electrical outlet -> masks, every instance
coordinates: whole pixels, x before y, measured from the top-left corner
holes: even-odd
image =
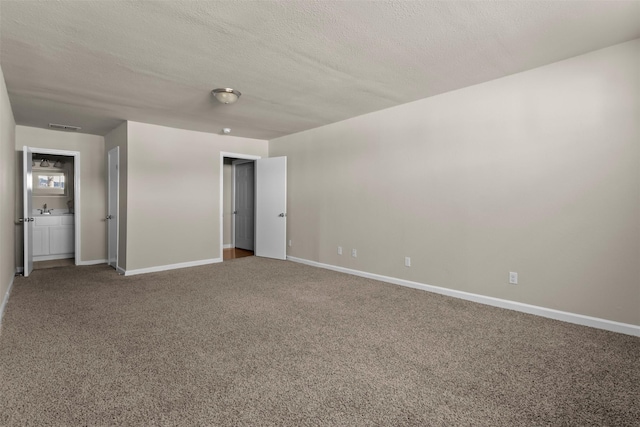
[[[292,240],[289,240],[288,242],[288,246],[291,247],[292,247]]]
[[[343,251],[341,246],[338,246],[337,251],[338,255],[342,255]]]
[[[518,284],[518,273],[516,272],[509,272],[509,283],[512,284]]]
[[[356,249],[352,249],[352,254],[351,252],[352,257],[357,258],[357,251]]]
[[[411,258],[409,257],[405,257],[405,265],[406,267],[410,267],[411,265]]]

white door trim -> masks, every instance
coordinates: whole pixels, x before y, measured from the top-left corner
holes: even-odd
[[[23,238],[23,273],[24,277],[28,277],[31,273],[33,269],[33,227],[31,220],[33,205],[32,195],[33,187],[33,170],[32,166],[33,162],[33,153],[31,153],[27,146],[24,146],[22,155],[23,175],[22,183],[23,185],[23,197],[22,195],[23,205],[22,214],[23,218],[22,222],[23,226],[22,234]]]
[[[23,148],[32,153],[66,156],[74,157],[74,220],[75,224],[74,226],[75,240],[74,245],[75,257],[74,261],[75,265],[81,265],[81,259],[81,205],[80,164],[80,151],[75,151],[41,148],[26,146]]]
[[[119,216],[120,212],[119,207],[119,190],[120,172],[119,168],[120,160],[120,151],[118,145],[107,152],[107,215],[110,215],[112,211],[111,200],[111,191],[115,191],[115,209],[116,215],[115,222],[116,220],[115,228],[116,232],[115,241],[115,261],[113,266],[117,271],[119,267]],[[111,188],[114,183],[111,182],[111,152],[115,151],[115,160],[117,173],[116,176],[115,189]],[[109,223],[107,223],[107,264],[111,266],[111,254],[109,242],[110,242],[109,229]]]
[[[226,152],[220,151],[219,179],[220,186],[219,193],[219,219],[220,223],[219,238],[220,259],[223,259],[224,235],[223,237],[224,229],[224,183],[224,157],[229,158],[247,160],[257,160],[263,158],[259,156],[245,154]],[[232,170],[232,208],[235,204],[234,197],[235,199],[235,189],[233,188],[235,183],[233,169]],[[232,230],[235,230],[235,222],[232,215]],[[234,231],[232,231],[232,243],[235,244],[234,240],[235,236]]]

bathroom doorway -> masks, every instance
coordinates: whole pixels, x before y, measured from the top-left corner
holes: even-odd
[[[70,259],[75,266],[80,263],[80,235],[79,184],[80,152],[29,147],[25,146],[23,150],[23,216],[20,220],[23,225],[23,274],[27,278],[34,268],[34,263],[42,262],[39,267],[48,268],[62,263],[68,265]]]

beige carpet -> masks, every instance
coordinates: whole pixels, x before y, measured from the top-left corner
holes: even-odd
[[[583,425],[633,426],[640,420],[640,338],[578,326],[288,262],[249,257],[215,265],[128,277],[120,276],[106,266],[70,267],[36,271],[27,279],[17,277],[0,334],[0,426],[156,425],[179,426],[226,425],[450,425],[481,426]]]

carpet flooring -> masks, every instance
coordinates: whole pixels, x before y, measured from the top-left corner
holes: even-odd
[[[128,277],[120,276],[106,266],[67,267],[36,271],[28,278],[16,278],[0,333],[0,426],[66,426],[143,425],[190,426],[294,425],[299,426],[417,425],[426,426],[518,426],[559,425],[638,426],[640,418],[640,338],[574,325],[294,263],[249,257],[212,265]]]

